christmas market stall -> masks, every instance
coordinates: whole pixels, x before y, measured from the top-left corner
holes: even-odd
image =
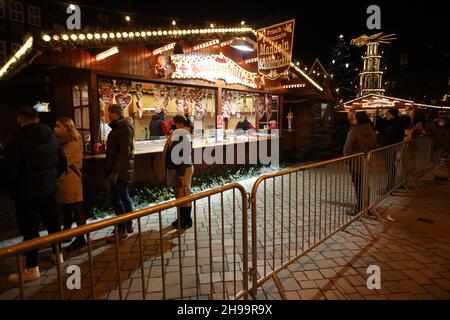
[[[135,181],[158,184],[164,181],[164,174],[161,169],[161,154],[165,141],[165,134],[152,133],[152,120],[156,114],[168,125],[175,114],[188,114],[194,124],[194,148],[212,148],[217,146],[245,144],[248,164],[249,143],[267,140],[270,147],[273,136],[271,130],[287,127],[287,113],[283,111],[283,94],[291,89],[300,90],[308,89],[312,86],[321,93],[322,89],[291,60],[295,20],[289,21],[257,30],[246,26],[179,29],[124,30],[85,30],[57,33],[51,32],[28,36],[21,47],[0,70],[0,82],[3,95],[1,124],[4,137],[10,136],[16,128],[14,113],[20,105],[33,103],[40,112],[41,120],[53,127],[57,117],[64,116],[72,118],[82,136],[85,156],[84,167],[90,190],[97,190],[104,178],[105,143],[109,132],[107,108],[114,103],[122,106],[126,116],[133,118],[136,138]],[[244,120],[257,130],[251,134],[240,129]],[[201,162],[202,170],[214,167]],[[299,82],[307,83],[303,86],[296,87]]]

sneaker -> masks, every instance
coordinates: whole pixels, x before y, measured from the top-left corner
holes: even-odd
[[[84,237],[78,237],[65,249],[70,252],[72,251],[75,251],[81,249],[86,243]]]
[[[39,267],[37,266],[33,268],[25,268],[23,271],[23,281],[26,282],[33,281],[39,279],[40,277]],[[20,281],[18,272],[10,275],[9,274],[8,281],[12,283],[17,283]]]

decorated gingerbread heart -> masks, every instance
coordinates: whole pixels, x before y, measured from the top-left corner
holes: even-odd
[[[132,102],[132,96],[129,94],[125,94],[119,93],[115,95],[115,99],[118,104],[124,109],[130,106]]]

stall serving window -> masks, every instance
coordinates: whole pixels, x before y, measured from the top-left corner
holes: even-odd
[[[225,129],[231,130],[242,129],[242,124],[245,120],[252,125],[250,126],[258,129],[277,128],[278,124],[279,96],[270,94],[255,93],[224,89],[222,92],[222,117]]]
[[[134,121],[136,141],[151,140],[162,138],[160,130],[155,130],[155,123],[152,123],[152,119],[160,124],[161,121],[169,129],[172,117],[178,114],[188,115],[194,124],[194,129],[197,133],[216,128],[216,98],[217,94],[215,89],[190,86],[173,85],[105,78],[101,78],[98,82],[99,97],[100,103],[100,134],[99,141],[105,142],[109,133],[107,113],[107,108],[112,104],[117,104],[121,105],[126,116],[132,117]],[[155,115],[159,120],[154,119]]]

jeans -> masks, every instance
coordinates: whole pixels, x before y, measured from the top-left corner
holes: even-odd
[[[111,191],[112,203],[116,215],[119,216],[128,213],[133,212],[133,207],[131,199],[129,194],[128,183],[127,181],[117,181],[116,184],[111,187]],[[132,225],[132,221],[129,221],[123,225],[119,225],[119,230],[125,230],[126,227]]]
[[[59,220],[55,208],[55,201],[54,196],[49,197],[32,201],[16,201],[15,205],[16,207],[16,217],[18,221],[19,229],[24,239],[24,241],[40,237],[39,233],[40,223],[41,220],[49,235],[50,234],[59,232],[61,228],[59,222]],[[38,250],[34,250],[26,252],[26,268],[32,268],[38,266]]]

